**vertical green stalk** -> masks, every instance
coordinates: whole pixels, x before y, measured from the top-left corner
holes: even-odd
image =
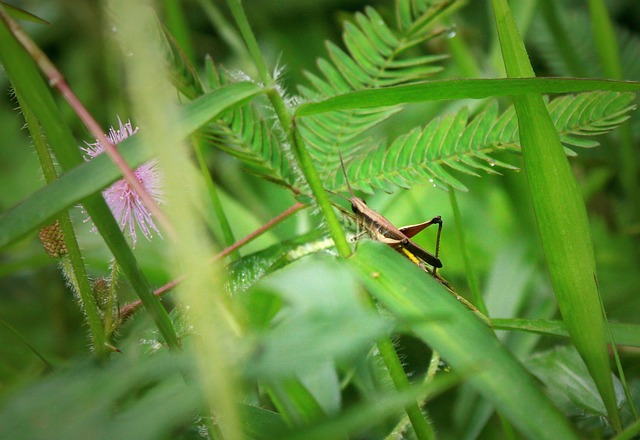
[[[236,242],[228,219],[220,201],[215,183],[212,178],[211,174],[208,169],[203,153],[203,142],[198,136],[194,136],[192,139],[197,160],[200,167],[200,171],[203,176],[211,204],[215,213],[217,219],[219,220],[222,231],[225,248],[231,246]],[[229,254],[234,261],[240,257],[240,253],[236,250],[235,250]]]
[[[153,33],[155,20],[151,1],[129,2],[121,0],[112,0],[110,6],[117,11],[126,11],[117,23],[122,45],[137,55],[129,58],[125,64],[128,82],[128,89],[141,130],[138,134],[145,145],[153,149],[163,170],[164,189],[167,211],[178,237],[172,244],[173,253],[168,260],[176,276],[183,275],[183,280],[177,288],[178,298],[189,310],[189,320],[194,326],[192,350],[197,363],[203,395],[209,407],[203,410],[205,417],[213,416],[225,439],[241,439],[241,429],[238,417],[236,395],[236,376],[232,368],[232,362],[240,357],[233,331],[227,323],[229,312],[222,283],[222,274],[217,265],[209,263],[210,255],[215,253],[199,213],[200,197],[206,197],[206,190],[195,175],[188,148],[181,136],[178,126],[181,122],[179,111],[159,44]]]
[[[470,300],[484,316],[488,316],[488,312],[481,291],[478,276],[467,246],[465,230],[462,224],[462,216],[457,201],[455,190],[452,186],[448,187],[449,198],[453,213],[456,230],[460,244],[460,251],[463,258],[466,276],[469,286],[471,294]],[[474,61],[471,52],[461,37],[456,36],[447,40],[452,52],[452,56],[459,69],[464,77],[473,78],[480,76],[480,69]]]
[[[619,50],[613,24],[607,11],[605,2],[601,0],[589,0],[590,17],[593,37],[600,60],[600,64],[604,73],[608,78],[617,79],[623,79]],[[620,148],[618,152],[618,163],[620,180],[630,206],[630,218],[626,219],[627,223],[634,223],[640,214],[640,200],[637,196],[638,190],[638,171],[636,151],[633,141],[633,136],[628,121],[620,129]]]
[[[306,179],[326,220],[329,231],[338,251],[343,258],[348,258],[351,254],[351,250],[346,239],[343,228],[340,224],[338,219],[313,164],[311,157],[304,145],[301,137],[294,123],[292,130],[293,141],[293,148]]]
[[[405,390],[409,388],[410,383],[404,371],[399,358],[389,337],[382,337],[377,343],[381,355],[396,389],[399,390]],[[432,440],[436,438],[435,433],[432,427],[425,418],[417,402],[415,402],[404,407],[408,416],[417,438],[421,440],[427,439]]]
[[[227,2],[232,12],[258,71],[262,82],[269,88],[267,94],[282,126],[287,131],[287,135],[304,176],[322,212],[331,236],[340,255],[344,258],[350,257],[351,251],[342,228],[316,170],[311,157],[297,129],[295,121],[291,116],[280,94],[275,89],[256,40],[241,4],[240,0],[228,0]],[[381,353],[390,372],[393,381],[399,389],[409,383],[390,339],[384,338],[378,342]],[[435,438],[417,403],[409,406],[407,411],[415,431],[419,439],[428,439]]]
[[[259,77],[265,86],[268,87],[272,84],[272,80],[269,74],[266,63],[263,57],[256,39],[249,22],[244,11],[241,0],[227,0],[227,4],[230,9],[251,56],[258,72]],[[283,124],[283,127],[289,127],[289,124]]]
[[[449,186],[449,197],[453,212],[455,225],[460,244],[461,251],[463,258],[467,280],[469,284],[471,295],[470,301],[484,316],[488,316],[487,308],[481,293],[477,272],[470,256],[468,247],[466,245],[466,235],[462,223],[462,219],[454,189]]]
[[[292,118],[281,96],[273,87],[273,81],[268,72],[267,67],[245,13],[240,0],[228,0],[227,2],[235,19],[255,64],[262,82],[268,87],[267,95],[279,119],[281,125],[287,132],[288,139],[293,148],[297,160],[308,184],[325,218],[331,236],[340,255],[345,258],[352,253],[345,237],[344,232],[338,220],[325,190],[318,175],[312,160],[296,127],[295,122]]]
[[[189,60],[193,62],[194,58],[194,49],[192,44],[188,27],[180,0],[164,0],[164,17],[168,28],[172,35],[177,40],[178,44]]]
[[[596,266],[586,210],[570,166],[550,116],[540,95],[531,94],[514,97],[514,105],[518,119],[524,164],[540,236],[552,283],[561,313],[578,351],[584,360],[604,402],[613,430],[620,431],[622,427],[613,385],[608,355],[605,322],[601,311],[599,294],[596,282]],[[506,70],[509,77],[533,77],[534,73],[523,43],[506,0],[493,0],[493,7]]]
[[[76,291],[89,326],[90,338],[97,359],[106,359],[111,351],[107,346],[108,340],[85,268],[80,250],[68,212],[59,214],[58,220],[63,234],[66,247],[68,253],[61,256],[63,263],[61,267]],[[19,102],[21,111],[33,140],[34,144],[46,182],[57,180],[57,175],[52,157],[47,145],[41,127],[27,102],[23,98],[18,89],[14,89]]]

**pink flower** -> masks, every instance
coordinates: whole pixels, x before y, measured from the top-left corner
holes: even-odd
[[[123,178],[115,182],[103,192],[103,196],[117,221],[123,231],[128,230],[135,248],[137,238],[135,225],[137,224],[139,229],[146,238],[151,239],[153,230],[160,234],[153,220],[152,215],[148,208],[144,205],[139,196]],[[159,184],[160,178],[157,161],[153,160],[142,165],[134,171],[134,175],[151,196],[158,202],[162,202],[162,191]],[[138,127],[133,128],[129,120],[125,125],[118,117],[119,129],[110,128],[106,136],[113,144],[117,144],[137,132]],[[87,147],[81,149],[88,154],[87,161],[103,153],[105,148],[97,139],[95,143],[86,143]]]

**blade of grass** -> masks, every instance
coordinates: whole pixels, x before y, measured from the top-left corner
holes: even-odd
[[[41,18],[34,15],[29,12],[19,8],[11,5],[3,1],[0,1],[0,6],[4,8],[8,15],[16,19],[24,20],[29,21],[36,23],[43,24],[49,24],[49,22]]]
[[[190,34],[189,29],[181,3],[179,0],[164,0],[164,17],[167,24],[167,27],[178,43],[181,49],[185,54],[189,60],[194,61],[194,50]]]
[[[513,98],[518,119],[523,159],[538,227],[552,283],[561,313],[574,342],[596,384],[604,402],[613,428],[618,432],[622,429],[609,363],[606,341],[606,326],[601,312],[599,294],[595,280],[596,267],[586,210],[567,159],[552,121],[541,96],[537,94],[525,94]],[[507,75],[511,77],[533,77],[534,73],[506,0],[493,0],[494,12]]]
[[[199,167],[204,179],[213,213],[218,220],[222,232],[224,247],[230,247],[235,241],[232,229],[219,197],[217,188],[212,176],[208,169],[204,153],[204,143],[200,137],[196,136],[191,138]],[[236,250],[229,254],[232,260],[237,260],[242,255]]]
[[[437,100],[462,99],[481,99],[500,96],[518,96],[530,93],[564,93],[599,90],[624,91],[635,91],[640,90],[640,82],[587,79],[563,78],[500,78],[496,79],[450,79],[376,89],[365,90],[347,93],[316,102],[303,104],[297,107],[295,115],[298,117],[333,111],[377,107]]]
[[[570,335],[564,322],[556,320],[537,319],[533,320],[527,319],[512,318],[504,319],[494,318],[491,322],[496,330],[514,330],[530,332],[548,336],[552,336],[569,337]],[[640,325],[635,324],[617,323],[611,323],[609,325],[616,344],[634,347],[640,347]]]
[[[463,257],[466,278],[470,288],[471,294],[470,302],[485,316],[489,316],[487,307],[481,293],[478,277],[470,254],[469,249],[466,245],[466,234],[462,224],[462,218],[454,189],[450,186],[448,191],[453,213],[455,226],[460,246],[460,251]]]

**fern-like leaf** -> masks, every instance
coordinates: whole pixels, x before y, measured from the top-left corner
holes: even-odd
[[[470,121],[468,109],[464,108],[457,113],[434,119],[423,128],[418,127],[394,140],[390,145],[377,145],[352,157],[347,166],[347,172],[352,187],[370,193],[375,188],[390,192],[396,187],[409,188],[414,185],[427,183],[446,189],[449,185],[458,190],[467,191],[466,187],[450,173],[451,169],[476,176],[478,171],[497,173],[496,168],[516,169],[510,165],[496,160],[490,155],[502,150],[519,151],[520,147],[515,112],[512,106],[499,115],[497,103],[493,102]],[[633,93],[593,92],[556,98],[547,105],[564,146],[593,147],[597,142],[583,138],[609,132],[626,120],[630,111],[635,108],[632,102],[635,98]],[[335,191],[347,190],[342,173],[333,169],[324,176],[328,188]]]
[[[181,93],[188,99],[192,100],[204,94],[204,87],[198,76],[195,68],[186,56],[174,38],[167,29],[161,28],[164,45],[165,57],[168,62],[170,80],[177,90]]]
[[[204,140],[241,161],[247,170],[275,183],[293,189],[294,179],[290,164],[281,148],[282,143],[267,122],[263,120],[254,106],[249,105],[241,108],[231,113],[224,118],[208,125],[201,133]]]
[[[451,1],[437,2],[425,0],[402,0],[397,2],[396,14],[398,21],[397,29],[392,29],[373,8],[366,8],[364,13],[356,13],[353,22],[347,22],[344,26],[343,38],[346,52],[331,42],[326,43],[329,60],[321,59],[317,63],[322,76],[306,73],[312,87],[300,87],[300,92],[304,99],[313,101],[353,91],[390,86],[423,80],[443,69],[435,63],[446,57],[439,55],[406,54],[408,50],[441,33],[430,31],[430,23]],[[325,168],[319,170],[322,175],[338,165],[337,149],[341,148],[346,159],[360,154],[359,145],[373,145],[373,139],[365,133],[400,110],[400,106],[373,109],[333,112],[305,118],[300,123],[299,128],[313,158]]]
[[[209,124],[198,133],[207,143],[235,157],[244,164],[246,169],[266,179],[289,188],[295,192],[299,191],[293,187],[294,177],[291,166],[282,149],[283,143],[272,127],[272,123],[259,112],[256,105],[252,103],[224,115],[219,119]],[[165,55],[170,67],[170,79],[179,92],[186,98],[192,100],[204,94],[205,88],[194,67],[186,57],[173,37],[164,29]],[[234,81],[233,75],[219,73],[211,59],[207,57],[206,74],[209,89],[215,89]],[[246,80],[249,78],[243,77],[237,79]]]
[[[213,146],[233,156],[242,162],[247,170],[273,182],[299,192],[294,186],[295,176],[293,169],[284,149],[283,136],[278,133],[269,120],[259,110],[255,103],[251,103],[230,112],[219,119],[207,125],[200,133],[203,139]],[[226,75],[219,75],[214,65],[210,63],[209,78],[212,87],[227,84],[232,80]]]

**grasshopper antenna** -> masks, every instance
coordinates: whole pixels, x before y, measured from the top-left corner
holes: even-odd
[[[341,164],[341,166],[345,180],[346,183],[350,193],[350,195],[352,199],[355,197],[352,189],[350,185],[346,170],[340,150],[338,150],[339,157]]]

